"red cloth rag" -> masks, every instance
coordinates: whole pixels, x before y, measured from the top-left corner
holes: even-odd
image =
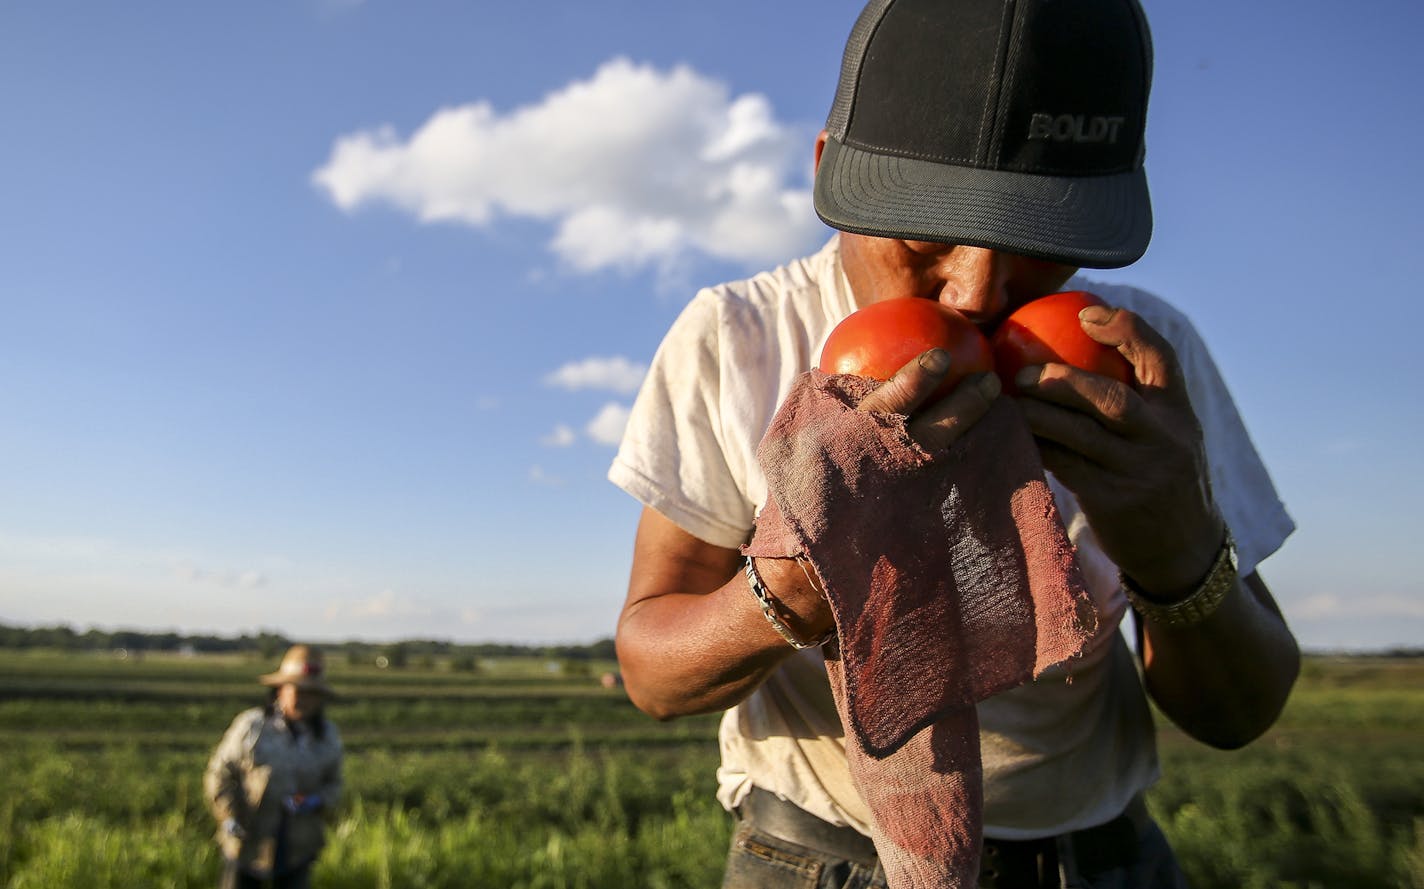
[[[846,733],[850,773],[874,817],[872,837],[893,889],[975,886],[982,840],[982,784],[976,702],[1029,681],[1047,668],[1079,653],[1097,621],[1028,427],[1013,401],[1002,397],[948,452],[932,457],[908,437],[904,415],[855,410],[874,381],[811,370],[798,379],[757,449],[771,496],[757,519],[755,534],[742,552],[756,557],[801,557],[812,563],[832,608],[838,636],[825,649],[828,677]]]

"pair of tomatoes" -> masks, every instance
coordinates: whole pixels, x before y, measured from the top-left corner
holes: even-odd
[[[1013,379],[1022,367],[1053,362],[1064,363],[1127,383],[1133,379],[1133,368],[1116,350],[1092,340],[1082,329],[1077,315],[1085,306],[1105,304],[1099,297],[1085,291],[1067,291],[1048,295],[1027,303],[1009,315],[989,340],[962,314],[933,300],[913,297],[885,299],[854,312],[833,329],[823,348],[819,367],[823,372],[856,374],[884,381],[928,348],[940,347],[950,354],[951,368],[929,400],[947,394],[962,378],[973,373],[997,371],[1007,391],[1015,391]]]

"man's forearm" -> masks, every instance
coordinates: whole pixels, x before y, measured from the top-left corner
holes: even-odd
[[[743,558],[736,548],[721,547],[699,540],[651,508],[646,508],[638,528],[628,599],[620,616],[616,640],[617,654],[629,697],[641,710],[659,719],[723,710],[743,700],[795,650],[770,627],[742,572]],[[833,623],[828,605],[812,587],[806,574],[792,559],[757,559],[759,573],[793,618],[792,629],[803,639],[819,638]]]
[[[1299,671],[1299,649],[1263,581],[1254,573],[1238,581],[1212,615],[1195,626],[1179,627],[1144,620],[1143,654],[1147,687],[1159,707],[1187,733],[1205,743],[1224,749],[1242,747],[1268,730],[1280,714]]]
[[[616,634],[618,656],[629,698],[642,710],[660,720],[727,709],[747,697],[793,650],[770,629],[746,590],[737,588],[743,582],[738,575],[712,594],[669,594],[640,602],[626,611]]]

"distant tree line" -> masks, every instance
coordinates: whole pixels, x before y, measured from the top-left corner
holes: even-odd
[[[278,657],[296,641],[281,633],[265,630],[228,637],[205,634],[89,629],[81,632],[70,626],[24,627],[0,623],[0,649],[45,649],[69,651],[96,651],[224,653],[251,654],[266,658]],[[481,659],[521,657],[555,659],[567,662],[616,660],[613,638],[604,638],[591,643],[537,646],[508,643],[457,643],[446,640],[400,640],[391,642],[298,640],[319,643],[329,656],[345,658],[349,663],[368,663],[380,656],[388,666],[400,668],[413,664],[427,665],[437,658],[446,660],[457,669],[474,670]],[[1424,657],[1424,646],[1361,651],[1305,651],[1306,655],[1399,658]]]
[[[229,637],[204,634],[88,629],[81,632],[70,626],[24,627],[0,623],[0,649],[47,649],[67,651],[111,651],[119,649],[134,652],[248,653],[267,658],[279,656],[295,641],[278,632],[262,631]],[[557,645],[537,646],[503,643],[462,644],[444,640],[405,640],[387,643],[362,641],[318,642],[332,656],[344,656],[352,662],[365,661],[383,654],[394,668],[416,661],[425,662],[438,657],[471,664],[483,658],[534,657],[573,661],[614,660],[614,644],[612,638],[581,645]]]

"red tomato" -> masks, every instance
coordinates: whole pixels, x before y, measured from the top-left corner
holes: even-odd
[[[1014,376],[1025,366],[1049,363],[1064,363],[1129,384],[1134,376],[1133,367],[1117,350],[1092,340],[1082,329],[1077,313],[1091,305],[1106,305],[1097,295],[1082,291],[1068,291],[1048,295],[1027,303],[1009,315],[995,332],[991,339],[996,367],[1007,392],[1015,393]]]
[[[927,298],[904,297],[887,299],[869,305],[847,316],[833,329],[822,350],[819,369],[830,374],[853,374],[886,381],[906,364],[928,349],[938,347],[948,351],[951,361],[949,372],[927,401],[932,401],[946,394],[966,375],[993,370],[993,356],[988,342],[974,324],[954,309]]]

